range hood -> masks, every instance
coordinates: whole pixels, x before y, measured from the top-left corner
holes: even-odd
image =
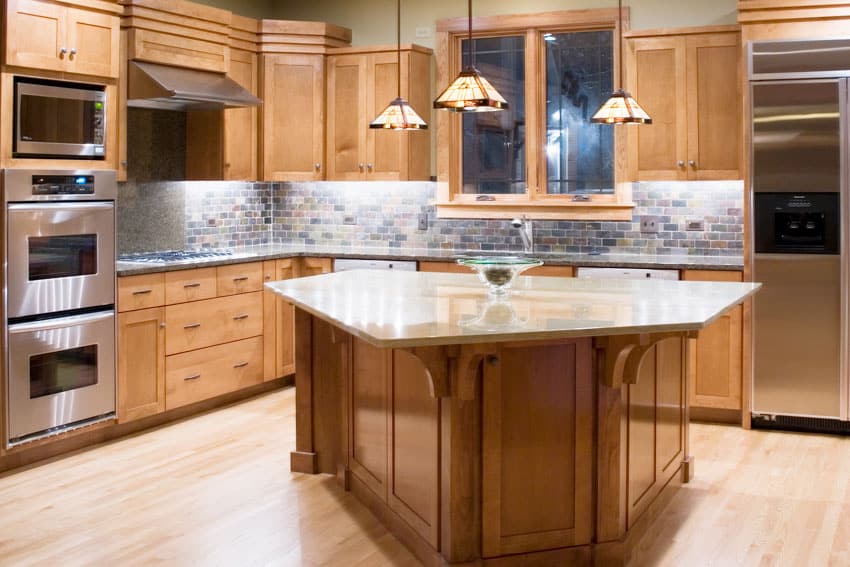
[[[262,100],[256,97],[233,80],[223,74],[138,61],[130,61],[128,65],[128,90],[127,105],[131,107],[181,111],[190,110],[212,110],[258,106],[262,104]]]

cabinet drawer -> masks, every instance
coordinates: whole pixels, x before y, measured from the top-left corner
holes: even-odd
[[[250,293],[170,306],[166,306],[166,354],[173,354],[262,335],[263,331],[263,292]]]
[[[118,278],[118,311],[123,312],[165,305],[164,273],[156,273]]]
[[[165,301],[167,305],[207,299],[216,297],[216,267],[170,272],[165,273]]]
[[[218,267],[217,276],[217,292],[219,296],[223,296],[258,291],[262,291],[263,279],[263,266],[262,262],[257,262],[253,263],[228,265]]]
[[[263,379],[263,345],[262,336],[166,357],[166,409],[168,410],[261,383]]]

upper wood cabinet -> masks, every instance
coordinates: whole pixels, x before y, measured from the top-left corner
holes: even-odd
[[[122,9],[113,3],[97,0],[88,3],[93,10],[74,8],[36,0],[8,0],[6,4],[6,23],[5,64],[27,68],[115,78],[119,76],[119,15]]]
[[[269,181],[299,181],[320,180],[324,178],[324,128],[325,56],[320,54],[276,54],[263,56],[261,84],[263,104],[262,110],[263,146],[263,179]]]
[[[741,55],[740,34],[735,27],[703,29],[707,33],[690,33],[654,35],[650,31],[630,34],[627,66],[631,92],[653,119],[652,125],[629,130],[629,177],[634,180],[704,180],[741,178],[742,116]]]
[[[258,180],[258,145],[259,141],[258,122],[258,109],[254,107],[249,108],[229,109],[224,111],[223,180]],[[259,94],[258,81],[259,73],[258,64],[258,54],[247,51],[230,49],[230,67],[229,76],[247,90],[256,96]]]
[[[398,77],[399,69],[397,51],[380,48],[371,49],[345,48],[336,50],[328,58],[327,138],[328,158],[327,178],[333,180],[427,180],[430,176],[430,139],[427,132],[402,132],[369,129],[369,124],[398,94]],[[429,121],[430,105],[430,50],[414,45],[403,48],[401,55],[401,94],[422,117]]]

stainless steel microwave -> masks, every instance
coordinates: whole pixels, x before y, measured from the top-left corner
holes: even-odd
[[[28,158],[83,159],[100,160],[105,159],[106,113],[106,95],[104,86],[16,77],[14,81],[14,124],[13,157]]]

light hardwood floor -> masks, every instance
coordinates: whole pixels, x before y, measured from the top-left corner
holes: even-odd
[[[153,565],[200,566],[284,565],[397,566],[418,565],[415,559],[351,495],[343,492],[331,478],[289,473],[289,453],[294,443],[294,390],[289,388],[179,423],[0,476],[0,565]],[[637,547],[632,566],[700,566],[850,566],[850,438],[746,431],[737,428],[695,424],[692,428],[692,451],[697,464],[695,481],[675,493],[666,509]]]

